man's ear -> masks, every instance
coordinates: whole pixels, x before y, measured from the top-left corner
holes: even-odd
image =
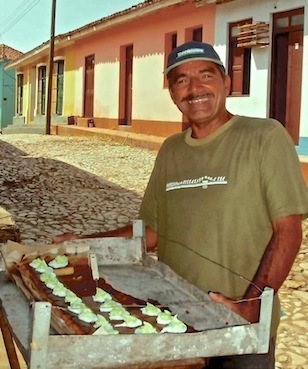
[[[225,86],[226,96],[229,96],[231,89],[231,79],[229,75],[227,75],[225,76],[225,80],[224,82]]]
[[[174,98],[173,92],[171,87],[170,86],[169,84],[169,93],[171,98],[174,103],[175,104],[176,104]]]

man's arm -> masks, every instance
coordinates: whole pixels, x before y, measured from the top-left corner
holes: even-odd
[[[290,271],[300,247],[302,240],[302,224],[301,215],[291,215],[277,219],[272,222],[273,231],[273,235],[264,253],[257,271],[251,283],[242,299],[252,299],[259,296],[265,286],[273,288],[276,293],[287,277]],[[259,315],[259,300],[238,303],[220,294],[210,293],[209,295],[212,300],[223,304],[249,321],[254,322],[258,321]]]
[[[114,230],[103,232],[82,236],[78,236],[72,233],[66,233],[59,236],[54,237],[52,240],[53,243],[60,243],[66,241],[77,239],[95,238],[114,237],[132,237],[133,233],[133,229],[132,225],[128,225]],[[151,229],[146,225],[145,231],[146,247],[147,251],[153,251],[157,246],[157,233]]]

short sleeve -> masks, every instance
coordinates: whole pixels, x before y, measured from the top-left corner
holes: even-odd
[[[157,232],[158,220],[158,213],[159,191],[159,183],[162,179],[163,165],[163,158],[162,160],[163,152],[162,154],[163,149],[162,147],[157,156],[154,167],[149,180],[141,205],[139,215],[140,219],[144,220],[145,224],[153,230]]]
[[[291,138],[283,126],[278,122],[273,120],[268,123],[272,126],[262,136],[262,140],[260,153],[261,157],[260,163],[261,178],[268,208],[268,212],[271,220],[294,214],[301,214],[304,220],[308,214],[308,190],[302,174],[298,157]]]

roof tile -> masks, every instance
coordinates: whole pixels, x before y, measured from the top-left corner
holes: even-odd
[[[0,60],[15,60],[19,58],[23,53],[12,48],[4,44],[0,44]]]

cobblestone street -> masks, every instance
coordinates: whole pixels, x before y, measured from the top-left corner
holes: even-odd
[[[50,243],[52,237],[68,231],[80,235],[118,228],[137,218],[141,199],[153,167],[157,152],[119,144],[107,139],[100,138],[47,136],[29,135],[0,135],[0,203],[12,216],[20,230],[22,243],[27,244],[41,244]],[[308,367],[308,341],[307,336],[308,326],[307,313],[308,291],[308,262],[307,258],[308,240],[308,220],[303,225],[303,244],[290,274],[280,291],[283,315],[279,329],[276,353],[276,369],[304,369]],[[0,343],[0,369],[10,368],[5,358],[3,345]]]

